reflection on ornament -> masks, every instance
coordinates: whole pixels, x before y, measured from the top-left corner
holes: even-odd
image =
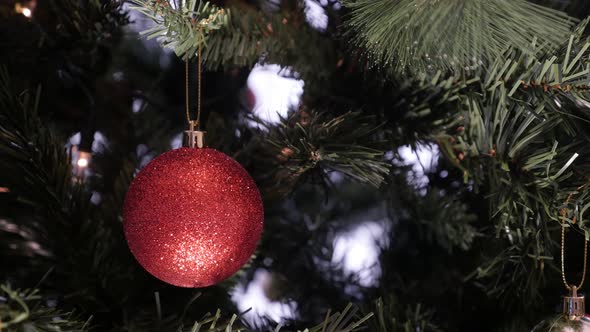
[[[578,320],[571,320],[564,316],[560,314],[561,315],[543,321],[534,328],[531,332],[590,332],[590,316],[585,316]]]
[[[578,294],[576,285],[569,286],[570,294],[563,296],[563,302],[562,313],[558,316],[543,321],[534,328],[533,328],[532,332],[590,332],[590,317],[586,316],[585,311],[585,302],[584,295]]]
[[[585,300],[584,295],[578,294],[576,285],[572,285],[570,288],[570,294],[566,296],[563,296],[563,316],[570,320],[579,320],[585,316]]]
[[[131,251],[137,260],[149,273],[166,282],[180,287],[203,287],[215,284],[227,278],[237,271],[248,261],[255,249],[261,234],[263,222],[263,205],[258,189],[249,174],[235,161],[221,152],[207,148],[180,148],[160,155],[143,168],[130,185],[124,202],[123,215],[125,235]]]

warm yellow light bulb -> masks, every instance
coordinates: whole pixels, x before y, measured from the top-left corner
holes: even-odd
[[[83,158],[78,159],[77,164],[80,167],[87,167],[88,165],[88,159],[81,157]]]

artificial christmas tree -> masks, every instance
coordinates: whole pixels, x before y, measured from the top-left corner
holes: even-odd
[[[6,1],[0,4],[0,295],[0,325],[3,331],[59,330],[138,331],[268,330],[353,331],[528,331],[555,312],[561,293],[559,267],[561,226],[586,234],[590,191],[590,91],[588,81],[590,49],[587,27],[590,7],[586,2],[393,0],[215,1],[134,0],[130,3],[107,0]],[[207,132],[209,146],[235,159],[254,181],[264,205],[247,217],[258,220],[264,206],[264,228],[254,256],[254,245],[232,242],[239,227],[231,216],[211,233],[203,224],[194,223],[186,230],[238,245],[238,251],[227,249],[232,266],[218,281],[249,260],[239,271],[220,283],[199,289],[175,287],[153,277],[136,261],[126,241],[125,197],[159,156],[181,146],[185,112],[200,113],[199,129]],[[568,279],[581,281],[584,270],[583,237],[567,235]],[[153,208],[160,201],[138,197],[132,205],[144,203],[140,211]],[[189,219],[166,218],[162,227],[177,227]],[[233,214],[228,202],[214,202]],[[152,236],[149,249],[161,253]],[[199,246],[182,240],[181,249]],[[137,227],[133,242],[144,240]],[[264,79],[250,79],[264,70]],[[180,211],[161,208],[172,215]]]

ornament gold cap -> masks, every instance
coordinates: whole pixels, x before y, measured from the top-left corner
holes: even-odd
[[[584,296],[577,293],[577,287],[572,284],[571,289],[569,296],[563,296],[563,315],[570,320],[578,320],[585,316],[585,300]]]
[[[195,130],[195,121],[190,121],[189,124],[189,129],[185,131],[186,137],[187,137],[186,142],[187,147],[192,148],[203,148],[204,146],[204,137],[206,132],[205,131]]]

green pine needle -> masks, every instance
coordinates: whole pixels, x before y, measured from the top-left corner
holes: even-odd
[[[536,40],[538,44],[549,48],[559,44],[571,30],[574,20],[562,12],[541,6],[522,0],[453,0],[449,1],[429,0],[347,0],[343,3],[352,10],[348,24],[355,33],[354,42],[358,45],[367,49],[371,60],[387,67],[393,67],[399,72],[414,73],[439,69],[473,70],[502,54],[507,49],[513,47],[526,47]]]

